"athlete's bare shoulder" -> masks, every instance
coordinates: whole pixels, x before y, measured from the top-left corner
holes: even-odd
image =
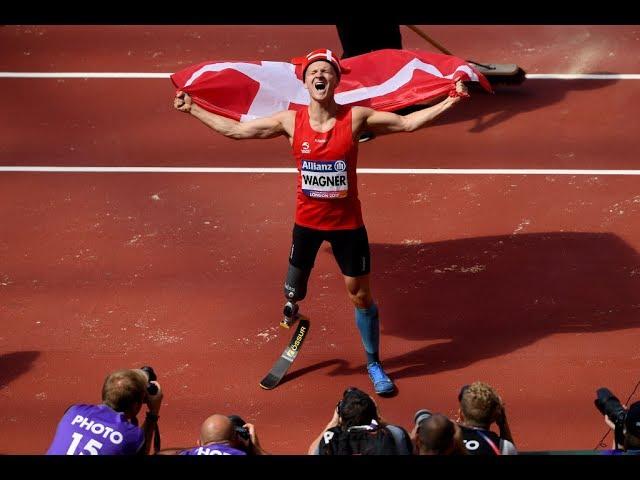
[[[370,108],[359,106],[353,106],[352,109],[352,128],[355,135],[359,134],[360,131],[367,118],[371,116],[376,111]]]
[[[359,106],[356,106],[352,107],[352,115],[355,117],[359,117],[357,118],[362,119],[366,118],[372,114],[375,113],[375,110],[371,108],[367,107]]]
[[[278,118],[282,120],[283,119],[295,119],[296,110],[283,110],[274,114],[273,116]]]
[[[283,128],[289,137],[292,137],[295,125],[295,120],[296,110],[284,110],[274,114],[273,118],[278,120],[282,124]]]

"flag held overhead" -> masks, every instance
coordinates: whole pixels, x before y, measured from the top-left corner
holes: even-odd
[[[489,82],[476,66],[454,56],[418,51],[385,49],[372,52],[342,60],[332,57],[342,71],[341,78],[335,92],[335,99],[338,104],[359,105],[382,111],[390,111],[421,103],[427,102],[455,91],[456,81],[476,82],[488,92],[492,91]],[[300,68],[312,62],[295,63],[267,61],[212,61],[191,66],[170,75],[174,86],[190,95],[195,103],[207,110],[241,122],[269,116],[283,110],[305,108],[310,102],[309,94],[300,78]]]

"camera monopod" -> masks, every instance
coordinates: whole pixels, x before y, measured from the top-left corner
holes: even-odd
[[[148,379],[147,391],[149,395],[154,395],[158,393],[158,387],[150,382],[157,381],[157,376],[153,368],[149,366],[144,366],[139,369],[144,372]],[[154,448],[155,452],[159,451],[161,447],[161,442],[159,428],[157,421],[154,428]]]

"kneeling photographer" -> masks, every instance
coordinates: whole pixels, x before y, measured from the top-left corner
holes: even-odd
[[[416,454],[421,455],[468,455],[463,439],[461,427],[446,416],[439,413],[432,414],[429,410],[422,409],[417,411],[414,417],[414,427],[410,435],[415,447]]]
[[[376,404],[372,397],[365,392],[355,387],[350,387],[343,392],[343,396],[337,403],[331,420],[310,445],[308,455],[412,455],[413,447],[409,434],[402,427],[385,422],[381,417]]]
[[[628,409],[620,403],[619,399],[607,388],[599,388],[596,393],[595,406],[604,416],[605,423],[614,431],[613,449],[609,453],[621,452],[632,454],[640,455],[640,401],[634,402]]]
[[[53,440],[46,455],[120,455],[149,454],[153,440],[159,450],[159,433],[157,425],[163,394],[152,367],[143,367],[139,369],[127,369],[115,371],[107,376],[102,386],[102,405],[74,404],[68,408],[59,423]],[[148,407],[144,423],[139,428],[137,416],[144,404]]]
[[[518,454],[507,418],[505,404],[494,388],[485,382],[477,381],[469,385],[463,386],[458,396],[459,406],[459,423],[467,452],[472,455],[514,455]],[[494,423],[498,428],[499,434],[490,429]]]
[[[197,446],[191,447],[165,449],[156,453],[162,455],[269,455],[261,446],[253,424],[245,422],[242,418],[236,415],[227,416],[218,414],[210,415],[202,424]]]

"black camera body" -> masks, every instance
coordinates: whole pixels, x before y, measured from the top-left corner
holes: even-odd
[[[228,417],[231,421],[234,427],[236,434],[244,441],[251,442],[250,434],[248,429],[244,427],[246,423],[242,418],[236,415],[229,415]]]
[[[147,377],[148,381],[147,387],[147,391],[149,395],[156,395],[158,392],[158,388],[155,384],[149,383],[153,381],[157,381],[157,376],[153,368],[149,366],[144,366],[139,369],[144,372]]]
[[[626,409],[622,405],[618,398],[608,389],[603,386],[596,391],[596,398],[594,401],[595,406],[602,414],[607,416],[613,423],[615,427],[614,431],[616,446],[624,444],[624,425],[627,413]]]

